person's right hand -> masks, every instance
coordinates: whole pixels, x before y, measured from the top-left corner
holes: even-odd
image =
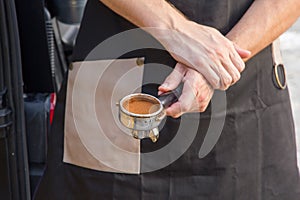
[[[176,118],[180,116],[185,113],[196,112],[204,112],[209,104],[210,101],[213,95],[214,91],[210,85],[202,75],[198,72],[193,69],[189,68],[183,64],[177,63],[174,69],[171,73],[165,80],[163,84],[159,88],[159,95],[166,92],[173,90],[178,87],[180,83],[183,83],[183,87],[182,92],[177,102],[176,102],[166,109],[166,115]]]
[[[230,86],[237,82],[240,78],[240,73],[245,69],[245,64],[241,58],[247,58],[251,54],[249,51],[242,49],[235,45],[217,30],[213,28],[195,23],[191,21],[186,20],[185,23],[179,24],[177,30],[157,29],[150,31],[162,44],[175,60],[201,73],[211,85],[215,89],[225,90]]]

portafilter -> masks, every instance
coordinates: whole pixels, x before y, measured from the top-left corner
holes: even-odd
[[[166,116],[165,109],[177,101],[179,95],[177,91],[173,89],[173,91],[165,93],[157,97],[148,94],[140,93],[136,93],[128,95],[122,98],[119,103],[119,119],[122,125],[131,130],[132,136],[137,139],[150,138],[152,142],[156,142],[159,136],[159,131],[158,127],[162,121]]]

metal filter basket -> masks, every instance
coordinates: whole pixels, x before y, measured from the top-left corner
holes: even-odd
[[[122,124],[127,128],[131,130],[133,137],[137,139],[150,138],[154,142],[156,142],[159,136],[159,131],[158,127],[162,121],[166,117],[165,109],[178,100],[176,92],[172,91],[162,95],[157,98],[151,95],[139,93],[131,94],[124,97],[120,100],[119,105],[119,119]],[[154,108],[150,109],[148,114],[140,114],[132,112],[128,109],[128,105],[134,101],[143,101],[148,103],[153,104]]]

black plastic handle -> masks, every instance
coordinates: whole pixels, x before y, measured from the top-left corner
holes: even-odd
[[[178,101],[179,93],[175,90],[171,91],[166,93],[164,93],[159,96],[158,97],[158,98],[162,104],[164,108],[166,108],[173,104],[174,103]]]

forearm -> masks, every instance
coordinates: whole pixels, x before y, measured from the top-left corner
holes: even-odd
[[[137,0],[121,0],[99,0],[111,9],[134,24],[139,27],[151,27],[167,29],[177,29],[178,23],[183,23],[187,19],[177,9],[164,0]]]
[[[240,78],[240,72],[244,69],[245,65],[241,57],[247,57],[249,52],[234,46],[232,42],[223,36],[220,32],[213,28],[199,24],[189,20],[180,12],[174,7],[164,0],[101,0],[104,4],[124,18],[148,32],[159,41],[177,62],[193,69],[202,74],[214,89],[226,89]]]
[[[284,1],[276,0],[255,0],[251,6],[242,18],[233,28],[226,36],[242,48],[250,50],[252,53],[251,57],[256,54],[268,45],[278,37],[291,26],[300,15],[300,0],[288,0]]]

